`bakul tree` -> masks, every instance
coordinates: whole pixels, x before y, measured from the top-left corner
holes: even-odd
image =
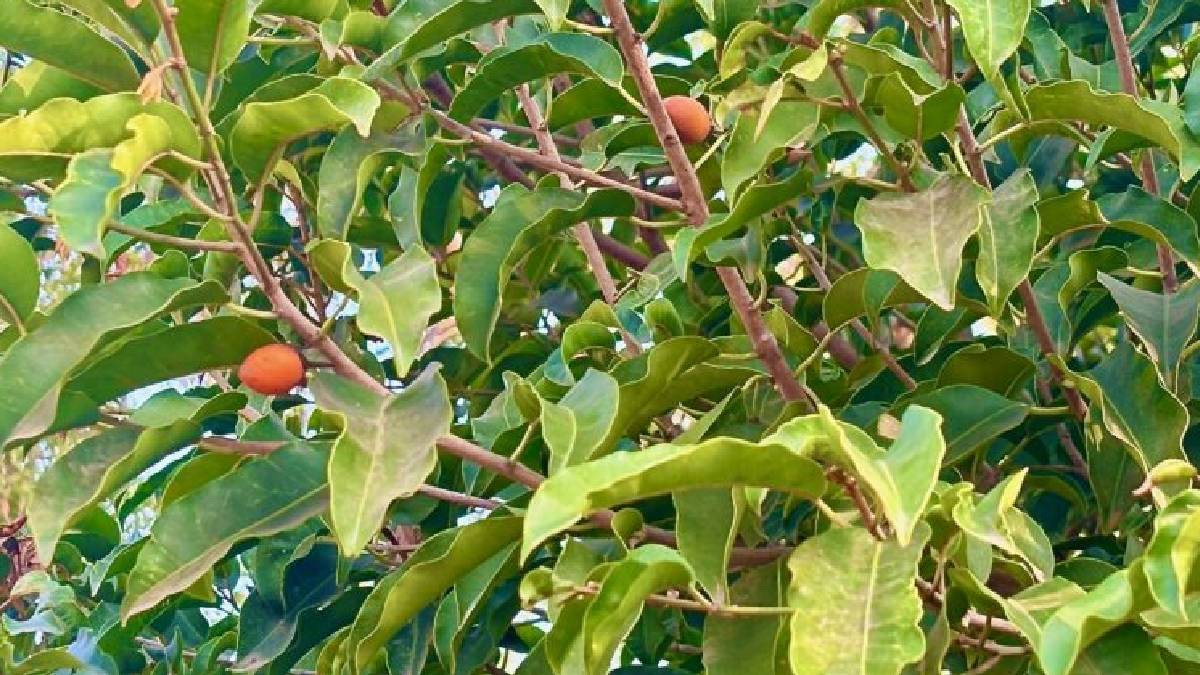
[[[1200,287],[1200,79],[1199,2],[975,0],[3,0],[0,4],[0,212],[0,440],[5,522],[0,525],[0,673],[37,674],[599,674],[1200,673],[1200,495],[1190,459]]]

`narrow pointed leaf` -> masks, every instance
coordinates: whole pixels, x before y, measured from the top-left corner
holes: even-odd
[[[40,286],[40,270],[38,261],[29,242],[8,225],[0,225],[0,320],[7,324],[19,323],[27,319],[36,307]]]
[[[1200,283],[1185,284],[1176,293],[1168,295],[1141,290],[1128,285],[1100,271],[1096,276],[1102,285],[1107,288],[1124,315],[1128,325],[1141,339],[1167,387],[1174,390],[1177,381],[1182,351],[1194,334],[1200,314]]]
[[[155,606],[166,597],[186,589],[226,555],[235,544],[246,539],[265,536],[289,529],[324,511],[328,504],[328,489],[325,477],[326,456],[323,449],[296,440],[268,455],[252,460],[173,503],[159,515],[129,577],[126,595],[121,607],[121,616],[124,621]]]
[[[235,60],[245,44],[248,36],[253,8],[257,3],[252,0],[176,0],[174,6],[179,10],[175,19],[186,59],[190,67],[205,74],[206,79],[218,76]]]
[[[1038,197],[1037,188],[1029,170],[1022,170],[1015,173],[994,191],[991,203],[983,211],[979,233],[980,256],[976,265],[976,276],[987,298],[993,316],[1000,316],[1009,296],[1029,274],[1039,233],[1039,219],[1035,207]]]
[[[543,437],[550,452],[549,471],[551,475],[563,468],[588,461],[603,441],[616,417],[619,394],[619,384],[611,375],[594,369],[590,369],[559,402],[543,401],[541,407],[541,420]]]

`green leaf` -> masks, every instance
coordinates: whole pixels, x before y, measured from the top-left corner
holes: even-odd
[[[1025,561],[1038,581],[1043,581],[1053,575],[1054,559],[1049,540],[1036,524],[1027,522],[1025,514],[1015,506],[1028,470],[1023,469],[1004,480],[981,498],[975,499],[972,495],[961,498],[953,508],[953,519],[963,531],[981,541],[998,548]]]
[[[317,542],[308,554],[287,564],[283,583],[283,605],[276,606],[257,591],[250,594],[240,608],[237,643],[238,653],[237,668],[250,670],[263,667],[285,651],[296,633],[301,613],[325,603],[338,594],[337,573],[338,554],[336,546],[329,542]]]
[[[1168,670],[1159,651],[1154,642],[1146,632],[1137,626],[1125,625],[1102,637],[1086,649],[1078,658],[1071,675],[1106,675],[1110,673],[1121,672],[1130,675],[1168,675]]]
[[[1182,438],[1188,424],[1187,410],[1161,383],[1152,361],[1124,340],[1099,365],[1083,374],[1069,374],[1085,397],[1100,407],[1105,428],[1131,451],[1144,472],[1166,459],[1183,459]]]
[[[88,82],[78,79],[66,71],[36,60],[32,60],[11,74],[7,82],[0,86],[0,118],[16,115],[22,112],[35,110],[48,101],[57,98],[70,98],[82,101],[103,93],[103,90]]]
[[[372,175],[390,159],[397,155],[418,149],[415,134],[405,130],[395,133],[375,132],[364,138],[355,128],[347,127],[337,134],[322,158],[318,181],[319,188],[316,205],[318,229],[323,236],[335,239],[346,239],[352,220],[359,210],[363,194]],[[401,242],[406,248],[410,242]]]
[[[836,330],[858,316],[867,315],[874,325],[877,321],[881,310],[888,307],[922,301],[922,296],[902,281],[895,272],[860,268],[838,278],[823,299],[823,314],[829,330]]]
[[[864,258],[871,268],[893,270],[913,288],[947,311],[953,309],[956,286],[962,263],[962,248],[979,227],[983,208],[988,201],[988,193],[967,176],[949,175],[939,178],[929,189],[916,193],[886,193],[869,200],[860,201],[855,211],[855,220],[863,235]]]
[[[523,561],[545,540],[593,512],[630,501],[691,488],[741,485],[768,487],[807,497],[817,496],[825,490],[824,474],[816,463],[804,456],[804,449],[825,440],[816,434],[806,436],[785,431],[796,421],[783,426],[776,435],[755,443],[729,438],[717,438],[693,445],[660,444],[637,452],[617,453],[583,464],[566,468],[546,480],[533,495],[525,520],[521,557]]]
[[[877,7],[904,10],[909,7],[904,0],[819,0],[802,16],[802,25],[808,33],[819,40],[825,38],[838,17],[867,7]]]
[[[384,338],[392,349],[394,366],[400,376],[405,375],[417,355],[430,318],[441,309],[441,293],[435,261],[420,246],[413,246],[370,277],[364,277],[355,265],[353,252],[349,244],[333,240],[319,240],[310,245],[311,259],[320,276],[332,288],[355,298],[359,304],[357,323],[362,332]]]
[[[1085,595],[1069,602],[1052,614],[1042,627],[1041,639],[1033,646],[1046,675],[1068,675],[1072,670],[1081,652],[1102,636],[1128,621],[1150,603],[1141,575],[1140,562],[1135,562],[1130,568],[1117,571]]]
[[[952,129],[957,121],[959,111],[965,99],[965,93],[959,85],[950,83],[928,94],[920,94],[910,88],[901,72],[895,71],[878,80],[873,93],[867,96],[874,106],[882,107],[884,116],[889,126],[906,137],[921,140],[932,139]]]
[[[877,498],[901,545],[909,543],[932,494],[946,449],[941,431],[942,417],[932,410],[915,405],[909,406],[903,414],[899,435],[888,450],[884,451],[865,433],[856,427],[834,419],[829,409],[821,405],[818,418],[821,430],[828,435],[828,446],[818,449],[818,456],[826,454],[839,464],[847,465]],[[791,432],[805,430],[797,421],[780,427],[775,437],[787,439]],[[790,442],[802,441],[803,436]]]
[[[121,606],[122,621],[152,608],[168,596],[185,590],[208,571],[240,541],[285,531],[324,511],[329,503],[325,472],[326,457],[322,450],[305,442],[295,441],[269,454],[245,463],[230,473],[210,482],[164,509],[156,520],[129,576],[126,594]]]
[[[999,81],[1000,67],[1020,47],[1031,11],[1030,0],[989,0],[985,2],[974,2],[970,0],[947,0],[948,4],[955,9],[961,23],[968,49],[985,77],[990,81]]]
[[[294,16],[314,22],[320,22],[328,18],[336,12],[339,4],[337,0],[262,0],[255,10],[257,14],[272,14],[282,16]]]
[[[977,279],[987,298],[992,315],[997,317],[1001,315],[1010,295],[1029,274],[1036,248],[1039,231],[1039,218],[1034,206],[1038,199],[1037,187],[1030,172],[1023,169],[1016,172],[993,192],[991,203],[984,209],[978,232],[980,253],[976,266]]]
[[[141,78],[127,54],[117,45],[107,40],[81,20],[52,8],[33,4],[27,0],[13,0],[0,17],[0,47],[26,55],[62,70],[105,91],[135,90]]]
[[[563,468],[588,461],[601,445],[616,418],[619,395],[619,383],[609,374],[590,368],[585,375],[557,402],[542,400],[540,416],[543,437],[550,452],[549,473],[553,475]]]
[[[199,284],[189,279],[164,279],[150,273],[133,273],[109,283],[85,287],[68,296],[37,330],[21,338],[8,349],[0,360],[0,381],[6,384],[0,391],[0,448],[15,439],[31,438],[43,432],[55,418],[59,394],[68,375],[98,346],[127,330],[161,314],[192,305],[222,301],[225,293],[215,284]]]
[[[541,10],[536,0],[417,0],[403,3],[390,15],[386,33],[400,38],[366,68],[362,77],[368,81],[376,80],[394,71],[399,65],[417,55],[439,45],[454,36],[493,22],[523,14],[539,14]]]
[[[380,104],[380,97],[372,88],[358,81],[342,77],[334,77],[323,81],[307,91],[283,100],[255,101],[246,104],[241,114],[233,125],[229,140],[231,154],[235,163],[251,181],[256,182],[271,170],[278,153],[292,140],[320,131],[339,129],[351,123],[362,137],[368,136],[373,117]]]
[[[87,667],[66,648],[62,648],[48,649],[34,653],[24,660],[10,666],[0,661],[0,665],[5,665],[8,675],[50,675],[64,670],[83,669]]]
[[[1191,488],[1175,496],[1159,513],[1155,519],[1153,535],[1147,548],[1143,567],[1150,592],[1161,607],[1181,617],[1189,617],[1185,598],[1189,579],[1196,561],[1200,553],[1200,492]]]
[[[642,428],[655,415],[668,411],[678,404],[714,391],[722,392],[745,381],[760,372],[746,367],[745,360],[734,354],[727,362],[721,356],[719,347],[709,340],[694,335],[670,339],[656,345],[636,358],[622,361],[610,373],[621,383],[617,415],[601,445],[592,455],[609,453],[629,430]]]
[[[247,0],[175,0],[174,7],[179,11],[175,19],[185,57],[190,67],[205,74],[206,79],[218,76],[234,62],[247,40],[254,3]]]
[[[766,675],[790,675],[791,670],[778,656],[782,646],[786,644],[785,616],[755,616],[723,617],[715,615],[706,618],[703,642],[703,661],[709,675],[743,675],[747,673]],[[787,585],[787,568],[781,561],[772,564],[747,570],[730,588],[731,603],[739,606],[783,606],[786,601]]]
[[[530,192],[511,186],[504,191],[492,211],[476,228],[464,245],[455,278],[454,311],[462,335],[470,351],[488,362],[492,359],[492,335],[501,312],[505,287],[514,268],[537,246],[575,223],[598,217],[615,217],[631,215],[634,203],[627,193],[615,190],[597,190],[586,195],[558,188],[545,188]]]
[[[758,6],[757,0],[695,0],[697,6],[703,19],[709,26],[714,35],[720,39],[724,40],[733,32],[738,25],[753,18],[757,12]]]
[[[918,625],[923,610],[915,585],[917,565],[930,532],[928,525],[920,524],[908,545],[874,539],[866,530],[859,528],[832,529],[802,542],[787,562],[792,574],[787,603],[794,609],[791,619],[790,661],[794,675],[815,675],[832,672],[863,675],[898,675],[905,665],[919,660],[924,652],[924,636]]]
[[[1178,162],[1183,180],[1189,180],[1200,168],[1200,144],[1188,132],[1178,108],[1146,99],[1140,99],[1126,94],[1097,91],[1090,83],[1080,80],[1069,80],[1035,85],[1024,93],[1031,121],[1080,121],[1093,125],[1113,127],[1123,133],[1164,149]]]
[[[696,581],[707,591],[711,599],[718,605],[728,604],[729,592],[728,581],[728,560],[738,534],[738,528],[746,501],[743,488],[701,488],[676,491],[672,495],[676,510],[676,528],[679,550],[695,572]]]
[[[61,534],[88,508],[103,500],[166,455],[197,440],[200,434],[199,425],[188,419],[161,428],[144,430],[137,427],[120,427],[106,431],[82,441],[50,466],[34,485],[33,498],[28,507],[27,513],[36,546],[48,559],[52,557]]]
[[[81,395],[97,405],[115,400],[120,396],[149,385],[206,371],[237,366],[256,348],[275,342],[275,338],[252,321],[233,316],[220,316],[146,332],[124,341],[71,375],[64,387],[67,396]],[[66,421],[60,416],[55,426]]]
[[[721,183],[730,199],[734,198],[744,183],[758,174],[774,156],[782,153],[785,147],[807,140],[816,129],[820,115],[820,106],[802,101],[782,101],[769,112],[765,123],[760,125],[758,116],[745,111],[737,118],[721,164]]]
[[[344,643],[352,672],[361,672],[397,632],[425,607],[461,578],[489,559],[520,535],[522,519],[518,517],[502,517],[494,516],[462,527],[441,532],[427,540],[402,566],[379,581],[364,603]]]
[[[496,49],[479,62],[475,76],[457,93],[449,111],[451,116],[461,121],[469,121],[490,102],[521,84],[561,73],[570,73],[597,78],[614,87],[620,87],[624,69],[619,52],[608,43],[594,36],[576,33],[551,33],[518,47]]]
[[[0,225],[0,320],[10,325],[20,323],[29,318],[36,307],[40,288],[41,274],[38,261],[29,242],[8,225]]]
[[[616,563],[604,578],[594,599],[588,605],[583,621],[584,658],[587,675],[602,675],[609,672],[614,655],[620,643],[632,630],[648,596],[672,588],[684,587],[691,584],[693,577],[692,570],[679,552],[661,545],[651,544],[633,549],[626,558]]]
[[[1197,233],[1197,224],[1193,218],[1180,208],[1135,186],[1122,193],[1106,195],[1097,200],[1096,204],[1111,227],[1130,231],[1172,248],[1195,268],[1200,268],[1200,237]]]
[[[944,420],[942,432],[946,440],[945,465],[953,464],[970,457],[972,453],[1005,432],[1015,427],[1025,420],[1029,406],[1004,397],[981,387],[965,384],[944,386],[911,399],[911,403],[931,409],[940,414]]]
[[[517,542],[513,541],[482,564],[461,578],[438,606],[433,624],[434,644],[440,660],[449,672],[459,672],[458,653],[471,626],[476,623],[486,608],[486,601],[497,585],[518,573],[515,563]],[[425,661],[421,661],[409,670],[415,675],[419,675]],[[389,658],[395,654],[390,651]]]
[[[377,533],[392,501],[415,493],[436,466],[435,441],[449,432],[452,411],[444,383],[434,368],[429,368],[398,395],[383,397],[335,374],[322,373],[313,380],[312,389],[318,405],[324,410],[340,413],[342,429],[329,458],[330,509],[332,526],[344,557],[357,555]],[[406,430],[403,434],[394,434],[400,429]]]
[[[1122,249],[1112,246],[1103,246],[1096,248],[1079,250],[1072,253],[1068,260],[1070,275],[1066,283],[1062,285],[1058,293],[1059,306],[1064,312],[1069,310],[1072,300],[1086,287],[1097,280],[1097,272],[1110,272],[1125,268],[1130,264],[1128,254]]]
[[[61,177],[71,157],[85,151],[98,148],[114,148],[131,135],[127,125],[134,118],[145,114],[161,117],[171,131],[171,146],[187,156],[199,157],[200,145],[195,127],[184,112],[175,105],[161,101],[145,104],[133,92],[94,97],[83,102],[65,98],[51,100],[29,114],[0,121],[0,175],[18,182],[30,182],[37,179]],[[190,169],[176,161],[163,160],[162,167],[169,172],[182,176]]]
[[[111,149],[93,149],[77,155],[68,163],[66,178],[49,200],[49,210],[58,224],[61,239],[72,247],[99,259],[105,259],[107,254],[101,239],[108,221],[117,215],[120,199],[135,183],[144,171],[162,155],[176,149],[173,130],[162,117],[142,113],[130,119],[126,126],[131,135]],[[194,150],[199,138],[193,133],[184,147]]]
[[[1195,332],[1200,311],[1200,283],[1185,284],[1176,293],[1167,295],[1141,290],[1125,284],[1103,272],[1098,272],[1097,277],[1101,284],[1107,288],[1121,310],[1129,327],[1140,337],[1161,375],[1164,384],[1173,391],[1177,385],[1182,351]]]

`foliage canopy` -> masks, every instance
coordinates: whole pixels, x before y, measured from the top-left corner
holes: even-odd
[[[0,612],[0,673],[438,675],[1045,673],[1200,673],[1200,489],[1194,488],[1200,304],[1200,3],[1188,0],[780,0],[5,0],[0,14]]]

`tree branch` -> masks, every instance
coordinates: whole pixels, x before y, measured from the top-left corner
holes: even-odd
[[[1137,80],[1128,38],[1122,22],[1117,0],[1102,0],[1103,10],[1123,88],[1126,93],[1136,98],[1140,97]],[[1164,293],[1169,294],[1177,290],[1178,284],[1173,253],[1169,247],[1161,243],[1156,246],[1162,276]],[[1144,189],[1155,196],[1160,196],[1160,188],[1155,170],[1152,150],[1146,148],[1141,157],[1141,176]]]
[[[636,84],[650,120],[681,191],[684,210],[693,226],[703,226],[708,219],[709,211],[699,180],[670,119],[650,68],[641,37],[636,31],[621,0],[604,0],[604,5],[622,52]],[[746,284],[735,268],[719,267],[717,272],[730,298],[730,302],[760,359],[766,366],[778,391],[787,401],[806,401],[813,407],[817,400],[807,392],[790,368],[777,342],[765,323]]]

